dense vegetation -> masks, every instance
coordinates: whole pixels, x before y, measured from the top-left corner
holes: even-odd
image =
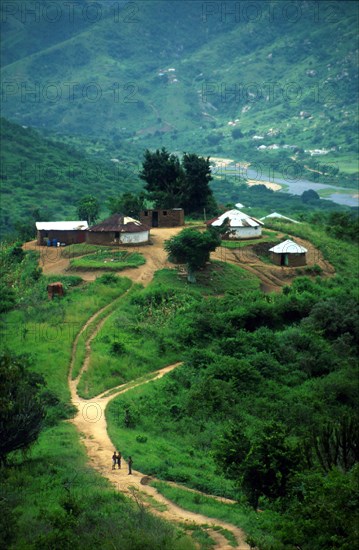
[[[143,165],[139,177],[146,182],[144,187],[147,192],[148,199],[152,201],[157,208],[172,208],[180,206],[184,209],[186,215],[196,213],[202,213],[204,209],[212,210],[216,207],[209,184],[212,179],[209,157],[204,158],[192,153],[184,153],[181,160],[175,155],[163,148],[152,153],[147,149],[144,154]]]
[[[109,274],[86,286],[77,277],[61,277],[66,289],[65,299],[48,302],[45,289],[48,281],[37,267],[36,253],[24,253],[18,244],[2,246],[3,286],[7,313],[2,313],[3,342],[11,354],[30,354],[30,361],[24,360],[24,369],[43,377],[45,386],[40,389],[46,414],[40,439],[23,461],[19,452],[9,454],[9,466],[5,471],[4,496],[6,507],[4,535],[7,547],[22,544],[46,548],[61,531],[65,545],[96,540],[95,531],[102,534],[106,528],[103,518],[116,498],[116,509],[110,519],[123,527],[106,532],[105,545],[123,536],[123,547],[134,548],[134,537],[145,540],[148,548],[156,548],[152,529],[161,529],[146,515],[146,524],[137,522],[134,510],[124,513],[122,497],[112,497],[105,483],[84,466],[84,457],[71,427],[61,422],[72,414],[66,377],[73,338],[90,314],[112,301],[112,313],[93,342],[90,366],[80,384],[81,395],[88,397],[152,372],[165,364],[181,360],[185,363],[163,379],[132,390],[112,402],[108,411],[110,435],[126,456],[135,455],[137,469],[165,480],[173,480],[208,493],[234,498],[238,505],[223,504],[160,484],[157,488],[186,507],[228,520],[244,528],[248,536],[260,549],[350,549],[357,543],[357,393],[357,357],[358,317],[356,287],[357,257],[354,239],[356,218],[313,214],[318,223],[292,225],[275,219],[271,223],[276,230],[310,239],[333,265],[338,273],[330,279],[300,277],[280,294],[262,295],[255,278],[237,267],[214,263],[198,273],[196,286],[186,284],[185,275],[174,270],[161,270],[146,291],[136,287],[120,299],[130,282]],[[172,533],[164,530],[162,548],[176,548]],[[79,484],[66,489],[74,468],[80,471]],[[15,488],[19,482],[29,484],[29,493],[19,495]],[[50,515],[43,513],[40,503],[51,500]],[[81,343],[75,365],[77,370],[84,350]],[[34,501],[36,482],[41,489],[41,499]],[[83,533],[90,517],[94,527]]]
[[[162,289],[155,281],[142,298],[142,320],[160,329],[162,350],[171,349],[174,339],[180,355],[186,358],[185,364],[156,383],[148,384],[114,400],[109,407],[110,434],[135,458],[140,470],[166,480],[174,480],[209,493],[235,498],[261,509],[255,527],[249,520],[246,529],[260,549],[293,549],[352,548],[357,542],[358,421],[357,362],[356,343],[359,329],[358,302],[355,279],[352,275],[357,269],[356,246],[339,242],[312,228],[311,237],[335,266],[339,274],[329,280],[299,278],[281,294],[264,296],[258,292],[226,293],[222,298],[186,299],[187,307],[183,308],[181,293],[169,294],[169,289],[178,284],[175,274],[168,280],[169,286]],[[179,501],[199,510],[204,503],[186,498]],[[310,232],[309,227],[294,228],[302,237]],[[178,491],[165,489],[176,500],[182,498]],[[223,517],[217,507],[210,512],[216,517]],[[165,336],[171,329],[171,339]]]
[[[139,498],[136,505],[114,489],[89,467],[75,428],[62,420],[71,418],[75,409],[69,402],[67,375],[73,341],[78,331],[91,314],[107,304],[113,303],[130,285],[127,279],[106,275],[90,285],[79,285],[79,277],[59,277],[67,290],[64,299],[48,302],[46,288],[49,279],[40,274],[35,281],[32,274],[37,265],[36,255],[27,252],[20,257],[19,247],[2,246],[2,272],[12,291],[12,300],[7,302],[7,309],[14,310],[1,316],[1,363],[2,383],[0,397],[1,458],[7,456],[7,466],[0,466],[2,482],[0,492],[1,511],[0,520],[0,547],[12,549],[25,548],[30,549],[71,548],[76,550],[85,546],[89,548],[99,547],[109,549],[117,545],[126,550],[144,547],[155,550],[185,550],[193,548],[191,541],[179,531],[148,514]]]
[[[284,191],[291,181],[306,180],[339,186],[343,195],[355,195],[358,182],[357,97],[358,78],[356,45],[359,5],[354,2],[280,2],[269,0],[216,2],[144,0],[134,2],[25,0],[5,3],[3,12],[2,81],[1,156],[1,208],[0,289],[0,548],[34,550],[96,548],[130,550],[209,550],[212,542],[200,531],[188,537],[191,527],[168,525],[148,513],[138,493],[132,502],[91,469],[79,436],[69,420],[75,415],[67,379],[75,338],[92,315],[107,306],[80,336],[73,359],[73,379],[78,375],[86,353],[88,334],[94,335],[88,367],[77,386],[80,397],[91,398],[122,383],[130,390],[114,399],[106,411],[109,434],[125,458],[132,454],[136,469],[158,479],[153,482],[160,492],[183,507],[242,527],[251,546],[263,550],[353,550],[359,543],[358,285],[358,211],[327,201],[334,189],[308,189],[298,196],[244,184],[246,179],[281,178]],[[279,293],[261,293],[258,278],[238,266],[208,260],[209,252],[219,243],[213,235],[187,228],[164,246],[173,258],[188,265],[159,271],[146,289],[110,271],[88,284],[75,275],[44,276],[37,251],[24,251],[21,243],[34,237],[36,220],[87,218],[89,223],[118,211],[136,217],[145,206],[183,207],[194,219],[233,207],[239,201],[257,218],[276,211],[302,222],[298,225],[271,218],[260,245],[287,236],[308,239],[334,268],[336,274],[325,279],[318,265],[295,269],[296,279]],[[81,243],[58,250],[77,269],[114,269],[144,264],[144,256]],[[47,299],[47,285],[55,280],[64,283],[64,298]],[[215,164],[215,157],[230,157],[238,167],[232,172]],[[151,381],[157,368],[182,362],[162,379]],[[186,275],[196,270],[196,284],[187,284]],[[261,245],[254,250],[267,262]],[[232,499],[224,503],[212,495]],[[102,327],[95,336],[97,319]]]
[[[100,216],[104,217],[109,213],[124,212],[136,218],[144,206],[149,204],[143,193],[136,194],[143,186],[139,177],[141,165],[132,160],[127,163],[105,163],[101,160],[97,159],[94,152],[88,153],[81,152],[80,144],[70,145],[46,139],[30,128],[25,129],[2,119],[2,149],[1,153],[2,175],[1,194],[2,198],[1,221],[0,231],[5,238],[12,238],[16,234],[27,240],[35,236],[35,221],[54,219],[75,219],[81,212],[86,219],[88,212],[80,209],[83,200],[88,197],[89,189],[96,196],[95,213],[98,217],[98,202],[100,206]],[[348,207],[341,207],[330,201],[320,199],[303,202],[302,198],[288,193],[274,192],[262,186],[247,187],[242,177],[229,177],[214,170],[214,178],[209,184],[213,197],[208,192],[206,205],[211,213],[216,210],[213,198],[223,205],[240,201],[248,207],[253,208],[256,215],[266,215],[275,209],[283,214],[300,213],[301,218],[315,210],[325,211],[338,210],[347,211]],[[196,210],[202,212],[203,203],[199,205],[192,193],[190,200],[195,200]],[[110,157],[111,147],[107,143],[104,155]],[[140,160],[143,150],[136,156]]]

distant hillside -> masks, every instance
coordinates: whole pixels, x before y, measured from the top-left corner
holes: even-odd
[[[1,118],[1,220],[0,227],[2,235],[10,233],[17,225],[36,219],[73,219],[76,215],[76,204],[82,196],[92,193],[101,201],[103,208],[108,198],[125,191],[135,191],[143,187],[131,165],[124,166],[118,162],[111,162],[109,157],[107,162],[90,157],[74,147],[47,139],[31,128],[25,128]]]
[[[116,140],[125,140],[152,147],[163,144],[174,150],[194,150],[202,154],[221,153],[250,161],[252,155],[260,155],[259,146],[277,145],[285,159],[294,148],[306,150],[309,159],[314,149],[321,149],[330,163],[338,162],[340,168],[352,173],[358,169],[353,162],[357,145],[357,92],[358,86],[357,53],[358,4],[354,2],[272,2],[261,0],[254,2],[239,1],[214,2],[155,0],[111,3],[107,1],[89,2],[78,0],[71,11],[67,2],[38,1],[38,15],[25,15],[18,11],[6,15],[3,30],[3,59],[2,78],[4,83],[3,114],[18,123],[78,135],[97,135]],[[25,0],[20,6],[34,5]]]

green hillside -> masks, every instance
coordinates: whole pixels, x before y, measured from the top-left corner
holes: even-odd
[[[285,4],[259,0],[254,3],[228,1],[223,4],[197,1],[183,2],[156,0],[125,3],[96,2],[97,9],[82,0],[77,2],[71,18],[61,1],[55,14],[53,4],[44,0],[38,4],[42,10],[37,21],[30,17],[21,22],[20,12],[5,17],[2,78],[4,83],[3,112],[6,117],[25,125],[56,130],[64,133],[96,135],[119,140],[140,141],[145,146],[168,145],[172,150],[195,149],[200,153],[235,155],[235,159],[252,161],[258,146],[277,144],[284,160],[290,156],[284,145],[310,150],[324,149],[331,163],[339,163],[340,168],[353,172],[352,162],[357,146],[357,72],[355,48],[359,6],[353,2],[330,2]],[[43,10],[54,22],[45,24]]]
[[[9,234],[21,224],[32,223],[36,220],[73,219],[77,217],[76,210],[78,200],[90,191],[99,199],[104,213],[105,204],[109,197],[125,191],[135,191],[142,186],[129,160],[123,164],[111,162],[108,155],[106,161],[96,158],[93,152],[89,156],[74,146],[48,139],[31,128],[25,128],[1,119],[1,234]]]
[[[2,80],[0,258],[0,547],[12,550],[213,550],[230,546],[260,550],[351,550],[358,546],[359,411],[358,406],[358,209],[352,206],[358,196],[358,3],[353,1],[269,0],[9,0],[1,3],[1,76]],[[213,179],[209,182],[215,201],[186,215],[186,225],[203,232],[203,218],[242,202],[245,211],[256,219],[275,211],[301,223],[266,218],[261,240],[225,241],[197,272],[197,283],[188,283],[188,265],[167,259],[168,237],[176,228],[152,231],[151,245],[116,251],[87,243],[37,251],[23,242],[35,236],[35,220],[75,220],[80,199],[93,194],[100,206],[99,218],[103,219],[122,193],[138,193],[149,180],[138,177],[145,156],[162,147],[179,158],[150,165],[153,180],[173,183],[166,188],[166,200],[187,195],[201,184],[202,158],[193,163],[192,171],[174,170],[191,154],[210,158]],[[269,247],[291,238],[307,248],[307,265],[299,267],[276,266],[269,255]],[[123,453],[121,472],[111,466],[114,448]],[[255,183],[259,180],[281,184],[281,192]],[[192,230],[193,245],[184,250],[189,256],[202,236]],[[49,300],[48,285],[54,282],[61,293]],[[96,419],[85,411],[96,406]],[[176,186],[183,195],[169,193]]]

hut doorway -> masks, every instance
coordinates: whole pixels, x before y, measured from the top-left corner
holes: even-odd
[[[284,253],[282,253],[281,256],[281,264],[279,265],[283,266],[287,266],[289,265],[288,254]]]
[[[152,227],[158,227],[158,211],[152,211]]]

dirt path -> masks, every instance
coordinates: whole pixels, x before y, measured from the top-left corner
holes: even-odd
[[[223,247],[219,247],[211,255],[211,259],[214,259],[237,265],[256,275],[261,280],[261,290],[265,292],[280,292],[283,286],[291,284],[298,275],[296,268],[278,266],[271,263],[266,263],[262,261],[254,251],[254,245],[250,245],[245,247],[236,249],[230,249]],[[335,272],[334,268],[324,258],[321,252],[309,241],[293,236],[293,240],[308,250],[306,255],[308,268],[318,264],[322,270],[322,277],[331,277]]]
[[[108,316],[99,320],[86,339],[86,353],[80,372],[76,379],[72,380],[72,372],[78,343],[81,336],[108,308],[111,315],[113,302],[98,311],[88,319],[74,341],[72,356],[68,379],[72,400],[78,409],[78,413],[71,422],[77,427],[87,452],[92,467],[109,480],[116,488],[132,497],[141,500],[143,495],[152,497],[156,503],[164,505],[164,511],[159,511],[155,506],[144,503],[154,513],[167,520],[187,524],[205,525],[218,550],[228,550],[232,548],[222,534],[213,528],[219,526],[231,532],[237,540],[237,550],[249,550],[249,546],[244,542],[245,536],[242,530],[228,523],[184,510],[158,493],[156,489],[148,484],[148,477],[136,470],[129,476],[126,462],[122,460],[122,469],[113,472],[111,462],[114,447],[108,435],[105,411],[109,402],[117,396],[137,386],[160,378],[179,366],[180,362],[156,371],[150,380],[141,379],[107,390],[91,400],[86,400],[79,397],[77,387],[82,374],[86,370],[91,354],[91,342],[102,327]],[[212,258],[239,265],[259,277],[264,291],[278,291],[296,275],[294,270],[266,264],[260,260],[250,246],[244,249],[230,250],[222,247],[212,254]],[[141,283],[144,287],[150,283],[156,271],[165,267],[174,267],[167,260],[167,255],[163,247],[164,241],[179,232],[183,228],[153,229],[151,233],[152,245],[139,247],[135,249],[144,255],[146,263],[138,268],[121,271],[119,275],[129,277],[133,283]],[[46,275],[68,273],[70,259],[61,257],[61,249],[40,247],[34,241],[25,245],[26,250],[40,250],[40,265]],[[296,238],[297,242],[308,248],[308,262],[320,264],[326,277],[335,271],[326,264],[318,251],[309,242]],[[77,273],[86,281],[92,281],[102,273],[98,271],[82,271]]]
[[[232,532],[238,543],[236,547],[239,550],[249,550],[249,546],[244,542],[245,536],[242,530],[228,523],[184,510],[160,494],[155,488],[148,485],[148,477],[136,470],[132,470],[132,475],[128,475],[127,463],[123,459],[121,470],[112,471],[111,457],[115,448],[108,435],[105,411],[109,402],[117,396],[135,387],[160,378],[179,366],[181,362],[170,365],[155,372],[150,380],[143,381],[142,379],[107,390],[91,400],[86,400],[79,397],[77,387],[82,374],[86,369],[91,355],[91,342],[102,327],[107,318],[101,318],[86,339],[86,354],[80,371],[76,379],[72,380],[72,372],[79,338],[106,310],[111,308],[112,303],[102,308],[88,319],[74,341],[72,356],[68,379],[72,401],[78,407],[78,413],[71,421],[77,428],[84,444],[92,467],[111,482],[115,488],[133,498],[140,499],[154,513],[166,520],[190,525],[191,524],[203,525],[211,538],[215,541],[215,548],[219,550],[229,550],[233,548],[221,533],[214,529],[215,525]],[[152,280],[155,271],[164,267],[174,267],[167,260],[167,255],[163,247],[164,241],[179,232],[181,228],[154,230],[152,235],[153,245],[137,249],[146,256],[146,264],[140,268],[124,270],[120,274],[128,277],[135,283],[140,283],[145,286]],[[45,274],[64,273],[69,265],[69,259],[62,258],[57,249],[47,250],[39,259]],[[86,280],[93,280],[100,272],[81,272],[80,275]],[[38,245],[34,243],[27,243],[27,249],[36,249]],[[154,500],[155,506],[145,502],[146,496]],[[156,504],[162,505],[163,511],[156,510]],[[40,247],[40,254],[44,249]],[[217,499],[223,501],[227,499]]]
[[[256,275],[261,280],[261,291],[266,292],[279,292],[284,285],[290,284],[297,275],[296,268],[282,267],[263,262],[255,253],[252,245],[243,248],[231,249],[220,247],[210,255],[212,259],[220,260],[237,265]],[[146,287],[151,281],[156,270],[166,268],[173,268],[173,264],[167,261],[167,254],[163,247],[165,241],[182,230],[182,227],[151,229],[151,245],[140,246],[131,250],[140,252],[146,258],[146,263],[138,268],[132,268],[121,271],[119,275],[128,277],[135,283],[139,283]],[[60,248],[45,247],[37,245],[35,240],[24,244],[24,250],[37,250],[40,254],[39,264],[45,275],[64,274],[77,274],[86,281],[92,281],[107,271],[98,270],[90,271],[69,271],[70,258],[62,258]],[[325,261],[321,252],[308,241],[297,237],[293,237],[294,241],[308,249],[306,265],[311,266],[317,264],[323,269],[322,277],[332,276],[335,272],[333,267]]]
[[[77,387],[81,374],[76,379],[72,381],[72,366],[74,361],[79,334],[74,343],[71,366],[69,374],[69,385],[73,404],[78,408],[78,413],[71,421],[77,428],[84,444],[92,467],[105,477],[120,491],[126,493],[132,498],[140,492],[153,498],[157,504],[166,506],[164,511],[159,511],[150,505],[151,512],[156,514],[169,521],[191,524],[206,525],[210,535],[215,541],[215,548],[219,550],[226,550],[232,548],[223,535],[213,530],[213,526],[220,526],[232,532],[238,543],[236,548],[242,550],[249,550],[249,546],[244,541],[245,534],[238,528],[228,523],[184,510],[158,493],[156,489],[147,484],[148,477],[136,470],[132,470],[132,475],[128,475],[127,462],[122,460],[122,469],[113,471],[111,467],[111,458],[114,447],[108,435],[105,411],[109,402],[117,396],[135,387],[160,378],[181,364],[177,363],[161,369],[153,374],[153,379],[146,381],[142,380],[118,387],[115,392],[108,396],[109,390],[90,400],[83,399],[78,396]],[[84,368],[90,352],[90,342],[105,321],[101,318],[96,329],[88,339],[86,349],[86,356],[83,364]],[[81,331],[82,334],[87,328],[106,308],[102,309],[89,319]],[[140,495],[134,498],[141,499]]]

